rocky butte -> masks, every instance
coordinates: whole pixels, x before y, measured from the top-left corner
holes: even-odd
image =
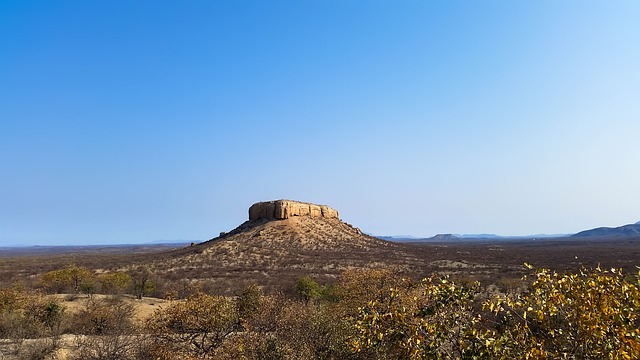
[[[237,294],[237,290],[252,283],[257,283],[269,291],[288,289],[301,276],[310,274],[324,282],[334,281],[346,270],[364,268],[378,269],[392,266],[407,273],[414,268],[414,264],[423,264],[422,260],[404,250],[403,245],[381,240],[363,233],[357,228],[341,220],[338,211],[328,206],[282,199],[255,203],[248,210],[249,219],[230,231],[203,243],[175,250],[171,257],[154,261],[153,270],[160,274],[188,274],[189,279],[207,279],[212,287],[227,295]]]
[[[339,217],[338,211],[328,206],[288,200],[273,200],[275,201],[260,202],[253,204],[249,209],[249,221],[264,219],[267,220],[281,220],[290,218],[296,216],[302,216],[322,218],[333,218],[338,219]]]

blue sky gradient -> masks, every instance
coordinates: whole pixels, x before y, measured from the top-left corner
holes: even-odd
[[[640,1],[209,1],[6,1],[0,5],[0,244],[111,244],[183,239],[206,240],[243,222],[252,202],[284,198],[328,204],[339,210],[343,219],[371,233],[429,236],[439,233],[496,233],[506,235],[576,232],[590,227],[620,225],[640,220],[640,141]]]

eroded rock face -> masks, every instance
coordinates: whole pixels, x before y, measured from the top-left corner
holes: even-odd
[[[249,209],[249,220],[266,219],[275,220],[286,219],[295,216],[324,217],[325,218],[338,218],[339,216],[338,212],[334,209],[328,206],[287,200],[274,200],[276,201],[261,202],[253,204]]]

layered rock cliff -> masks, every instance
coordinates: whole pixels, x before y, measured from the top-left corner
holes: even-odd
[[[267,219],[268,220],[278,220],[287,219],[294,216],[303,216],[323,218],[338,218],[339,216],[338,211],[328,206],[288,200],[274,200],[276,201],[259,202],[252,205],[249,209],[249,220]]]

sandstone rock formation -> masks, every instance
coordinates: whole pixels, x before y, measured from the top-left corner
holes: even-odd
[[[325,218],[338,218],[339,216],[338,212],[334,209],[328,206],[288,200],[274,200],[276,201],[259,202],[252,205],[249,209],[249,220],[267,219],[268,220],[280,220],[289,218],[295,216],[303,216]]]

